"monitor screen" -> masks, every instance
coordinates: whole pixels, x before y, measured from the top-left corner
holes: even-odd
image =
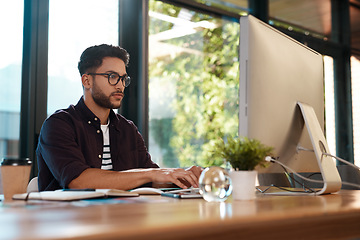
[[[313,149],[311,141],[297,102],[304,102],[313,108],[322,130],[324,130],[324,87],[323,60],[322,55],[277,30],[254,17],[250,15],[240,18],[240,73],[239,114],[239,135],[260,140],[264,144],[274,147],[274,156],[280,161],[298,172],[319,172],[319,166],[314,153],[310,151],[299,151],[299,146],[305,149]],[[267,168],[258,170],[264,172],[284,172],[278,164],[273,164]]]

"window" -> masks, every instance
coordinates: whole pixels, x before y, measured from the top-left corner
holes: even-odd
[[[360,89],[360,58],[358,55],[357,57],[353,56],[351,58],[351,68],[352,92],[353,124],[353,133],[354,159],[354,163],[358,166],[360,166],[360,97],[358,93],[359,93]]]
[[[2,1],[0,4],[0,23],[0,32],[3,33],[0,42],[0,51],[1,55],[0,62],[0,127],[0,156],[18,156],[19,152],[18,145],[19,145],[20,125],[20,113],[21,91],[22,48],[23,42],[23,24],[24,2],[23,0],[14,0],[10,1]]]
[[[326,138],[329,148],[331,154],[336,155],[336,148],[335,125],[335,113],[334,90],[334,77],[333,58],[328,56],[324,56],[324,71],[325,93],[325,134]]]
[[[326,124],[326,134],[327,140],[330,150],[332,154],[336,155],[335,121],[334,104],[334,79],[333,60],[331,57],[325,56],[324,59],[325,88]],[[360,62],[359,57],[351,56],[351,66],[352,98],[353,129],[353,136],[354,158],[354,162],[358,167],[360,164],[360,150],[359,146],[360,138],[360,104],[360,98],[358,94],[356,94],[360,89],[360,70]]]
[[[230,21],[178,7],[152,0],[149,4],[149,131],[149,151],[154,161],[164,167],[183,167],[194,165],[206,166],[223,164],[222,159],[212,159],[211,152],[214,142],[218,141],[222,136],[237,135],[238,129],[238,99],[239,77],[238,47],[239,39],[239,23]]]
[[[48,115],[53,113],[57,109],[67,108],[70,104],[76,104],[82,95],[82,86],[77,66],[81,53],[88,47],[104,43],[118,45],[118,0],[99,1],[97,0],[50,0],[49,13],[49,46],[48,93],[48,107],[47,111]]]

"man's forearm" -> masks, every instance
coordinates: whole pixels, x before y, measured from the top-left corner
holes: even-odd
[[[68,187],[71,188],[106,188],[128,190],[139,186],[149,182],[159,182],[164,183],[171,182],[182,188],[187,188],[191,186],[198,187],[198,179],[202,169],[199,167],[194,166],[186,170],[179,168],[156,168],[134,169],[119,172],[92,168],[89,168],[82,172],[79,177],[71,181]]]
[[[128,190],[149,182],[151,182],[150,173],[151,169],[136,169],[129,171],[124,171],[118,172],[92,168],[88,168],[80,174],[80,176],[75,179],[71,181],[68,187],[76,189],[86,188],[105,189],[117,189]]]

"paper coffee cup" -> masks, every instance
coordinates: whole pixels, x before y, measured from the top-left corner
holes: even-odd
[[[26,193],[26,191],[30,176],[32,161],[28,158],[4,158],[1,164],[1,176],[3,188],[4,198],[6,202],[12,200],[12,195],[20,193]]]

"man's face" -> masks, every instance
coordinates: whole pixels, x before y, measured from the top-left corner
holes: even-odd
[[[125,88],[121,80],[114,86],[110,85],[108,81],[108,76],[104,75],[105,76],[99,75],[92,75],[93,79],[93,86],[91,90],[91,95],[95,103],[99,106],[103,108],[113,109],[121,107],[121,102],[124,96],[124,90]],[[124,63],[121,59],[112,57],[107,57],[103,59],[102,65],[93,73],[116,73],[121,76],[126,74],[126,68]]]

